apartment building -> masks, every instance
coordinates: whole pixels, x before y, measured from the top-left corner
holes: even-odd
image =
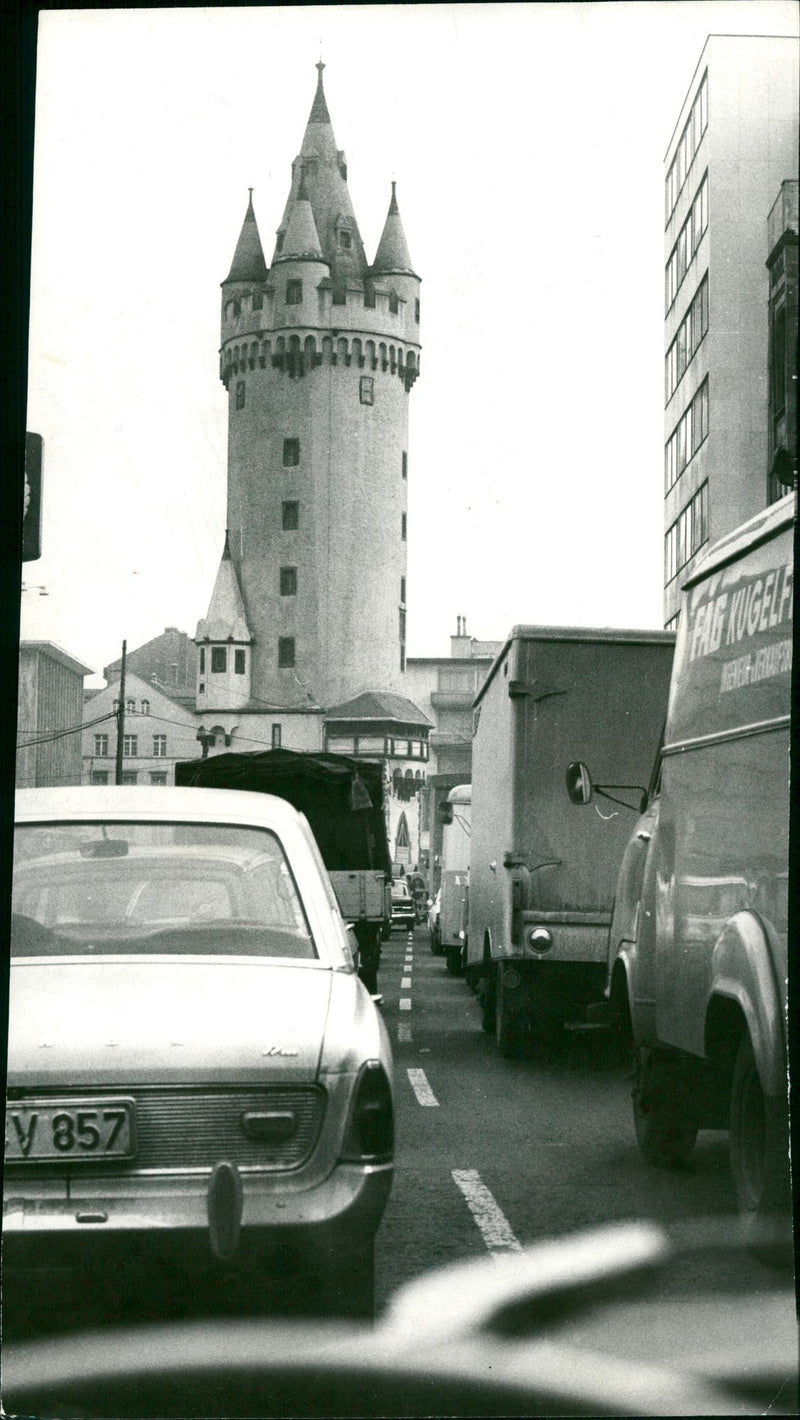
[[[709,35],[678,118],[665,160],[665,486],[664,623],[675,626],[682,584],[701,550],[764,507],[777,490],[770,474],[768,430],[770,280],[768,270],[768,218],[783,183],[796,174],[798,149],[798,41],[792,37]]]

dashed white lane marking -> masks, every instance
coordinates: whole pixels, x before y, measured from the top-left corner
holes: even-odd
[[[412,1034],[410,1025],[407,1023],[400,1023],[398,1026],[398,1041],[408,1043],[412,1042]]]
[[[424,1071],[418,1068],[409,1068],[406,1072],[420,1106],[438,1107],[438,1102],[431,1088]]]
[[[399,1010],[411,1011],[411,998],[400,998],[399,1003]]]
[[[463,1195],[481,1233],[489,1253],[517,1252],[523,1249],[490,1191],[481,1180],[477,1169],[452,1170],[452,1177]]]
[[[401,989],[410,989],[412,984],[410,977],[403,977],[401,981]]]

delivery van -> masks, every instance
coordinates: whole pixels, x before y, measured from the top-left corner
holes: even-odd
[[[689,1157],[699,1129],[729,1129],[731,1163],[741,1213],[750,1226],[789,1209],[787,1066],[787,979],[794,500],[786,497],[716,544],[693,572],[684,589],[664,739],[653,774],[646,809],[633,830],[621,865],[609,938],[607,992],[614,1031],[633,1046],[633,1117],[640,1150],[649,1162],[673,1167]],[[600,765],[570,765],[567,784],[575,803],[593,799],[592,773],[601,777]]]

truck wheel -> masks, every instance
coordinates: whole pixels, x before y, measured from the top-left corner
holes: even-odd
[[[431,953],[437,956],[442,954],[442,946],[439,934],[438,929],[432,929],[430,934],[431,946]]]
[[[747,1230],[754,1235],[754,1250],[763,1252],[766,1261],[780,1261],[783,1238],[779,1234],[786,1233],[785,1243],[791,1248],[791,1194],[788,1155],[788,1112],[785,1097],[766,1095],[762,1089],[749,1033],[745,1030],[738,1050],[731,1091],[730,1135],[730,1158],[740,1214]],[[761,1224],[784,1217],[785,1229],[778,1222],[775,1243],[759,1249],[755,1236]]]
[[[507,1059],[520,1059],[524,1057],[526,1036],[524,1019],[520,1014],[509,1009],[508,993],[504,983],[504,969],[502,963],[498,963],[495,976],[494,1006],[495,1040],[501,1055]]]
[[[634,1123],[638,1146],[647,1162],[660,1167],[674,1168],[686,1162],[693,1150],[699,1126],[693,1116],[691,1096],[686,1086],[686,1073],[683,1063],[676,1055],[666,1051],[641,1051],[636,1052],[632,1096]]]

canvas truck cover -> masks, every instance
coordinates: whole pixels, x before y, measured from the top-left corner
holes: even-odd
[[[273,794],[288,801],[307,818],[328,872],[377,870],[392,876],[383,807],[383,771],[380,765],[332,754],[296,752],[280,749],[245,753],[228,753],[175,764],[176,785],[234,789]]]

